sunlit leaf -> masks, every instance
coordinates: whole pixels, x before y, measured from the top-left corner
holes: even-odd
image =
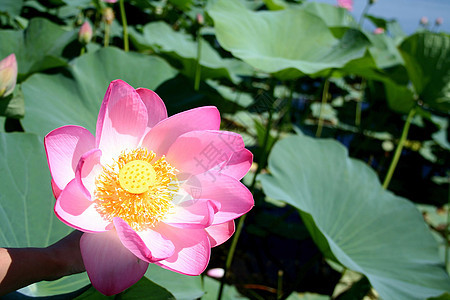
[[[0,57],[5,57],[11,53],[15,53],[17,59],[19,78],[26,76],[30,73],[36,72],[52,68],[66,65],[67,61],[63,57],[63,50],[68,44],[76,38],[76,31],[68,31],[46,19],[36,18],[30,21],[28,26],[24,31],[4,30],[0,30]]]
[[[135,88],[141,87],[155,89],[162,83],[175,75],[176,71],[160,58],[134,53],[126,53],[116,48],[108,47],[97,52],[86,54],[75,60],[72,66],[67,68],[74,78],[67,77],[62,74],[53,75],[35,74],[22,84],[22,89],[24,94],[26,106],[26,114],[23,120],[23,125],[26,131],[33,132],[42,137],[55,128],[65,125],[72,124],[83,126],[95,133],[95,124],[102,99],[110,82],[116,79],[123,79]]]
[[[153,22],[146,25],[143,29],[143,34],[141,35],[135,32],[131,34],[132,40],[138,49],[145,50],[151,49],[156,52],[164,54],[180,62],[182,66],[181,72],[189,77],[194,78],[196,70],[198,45],[192,36],[184,32],[173,30],[166,22]],[[237,75],[244,71],[244,75],[251,74],[252,71],[250,67],[235,59],[223,58],[210,46],[208,42],[202,39],[201,44],[201,54],[200,65],[202,66],[201,75],[203,79],[223,77],[238,81]]]
[[[277,11],[266,11],[254,12],[249,10],[238,0],[219,0],[209,8],[208,13],[213,18],[218,40],[222,47],[254,67],[268,73],[274,73],[277,77],[285,79],[298,77],[307,74],[312,74],[329,69],[342,67],[349,61],[363,56],[369,41],[357,30],[349,29],[341,39],[336,39],[322,19],[308,12],[304,9],[288,9]]]
[[[412,203],[383,189],[374,171],[363,162],[349,158],[346,149],[338,142],[331,140],[320,140],[300,135],[286,138],[275,145],[269,159],[269,169],[272,174],[259,176],[265,193],[270,197],[282,200],[311,215],[317,227],[325,237],[334,255],[347,268],[364,274],[383,299],[423,299],[440,294],[450,289],[450,280],[439,257],[436,242],[425,225],[422,216]]]
[[[49,246],[74,230],[58,220],[53,211],[54,199],[50,184],[50,175],[46,161],[43,142],[36,135],[20,133],[0,133],[0,247],[44,247]],[[61,294],[71,292],[86,285],[90,282],[85,274],[78,274],[69,277],[65,277],[55,281],[43,281],[29,286],[20,290],[20,292],[30,296],[45,296]]]

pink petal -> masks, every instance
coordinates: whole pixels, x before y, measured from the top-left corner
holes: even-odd
[[[136,91],[145,105],[147,109],[148,115],[148,120],[147,127],[150,128],[154,127],[158,123],[163,120],[167,118],[167,112],[166,107],[164,103],[160,97],[154,92],[148,89],[142,88],[138,88]]]
[[[188,275],[199,275],[206,269],[210,256],[210,245],[208,237],[204,229],[180,229],[165,224],[161,224],[158,229],[158,231],[173,242],[175,246],[175,252],[170,258],[155,263],[165,268],[180,273]]]
[[[148,262],[143,261],[138,258],[125,247],[122,244],[115,230],[102,233],[86,233],[81,237],[80,244],[81,252],[86,270],[92,284],[98,291],[107,296],[117,294],[130,287],[142,278],[148,267]]]
[[[134,231],[128,224],[128,223],[120,218],[114,218],[114,224],[118,235],[123,245],[135,255],[142,260],[149,262],[155,262],[169,257],[173,255],[175,247],[171,241],[167,239],[158,232],[156,227],[155,230],[149,229],[139,232]]]
[[[228,162],[223,168],[220,173],[233,177],[239,180],[243,178],[247,173],[252,165],[253,159],[253,155],[250,151],[246,149],[242,149],[242,150],[233,154],[231,158]]]
[[[13,93],[16,85],[18,70],[18,68],[15,54],[13,53],[8,56],[0,61],[0,97],[5,97]]]
[[[182,112],[165,119],[154,126],[145,137],[142,143],[143,146],[150,150],[155,152],[159,156],[165,155],[172,144],[179,136],[187,132],[198,130],[218,130],[220,126],[220,114],[216,107],[209,106],[205,107],[201,107]]]
[[[232,236],[235,231],[235,226],[234,221],[230,221],[225,223],[214,225],[213,225],[205,229],[208,235],[210,241],[211,247],[215,247],[225,242]]]
[[[97,176],[103,169],[100,163],[100,159],[102,153],[100,149],[92,149],[81,156],[79,162],[75,171],[75,177],[82,189],[85,194],[86,198],[90,199],[93,194],[95,190],[95,181]]]
[[[164,223],[168,224],[175,227],[186,228],[205,228],[211,225],[214,219],[214,214],[218,211],[212,201],[201,199],[194,199],[197,201],[193,202],[189,201],[189,205],[185,207],[186,206],[181,205],[177,205],[164,220]]]
[[[201,191],[196,193],[196,196],[202,199],[208,199],[212,200],[219,210],[215,214],[213,224],[220,224],[235,219],[248,212],[254,205],[253,195],[251,193],[241,182],[234,178],[226,175],[213,172],[209,172],[211,176],[203,176],[206,174],[201,174],[196,176],[200,183]]]
[[[129,85],[121,80],[115,80],[110,83],[99,112],[96,131],[96,147],[102,150],[103,154],[102,159],[102,163],[118,156],[120,152],[126,149],[133,149],[137,147],[145,131],[148,121],[147,110],[138,93]]]
[[[177,139],[172,145],[167,153],[167,161],[173,166],[182,172],[194,175],[207,172],[214,168],[219,168],[229,161],[229,160],[234,153],[239,152],[244,148],[244,144],[241,135],[232,132],[222,131],[193,131],[184,134]]]
[[[76,179],[71,181],[61,193],[56,201],[54,209],[55,213],[60,220],[66,224],[76,229],[86,232],[100,232],[107,231],[110,223],[102,218],[95,208],[95,203],[88,198],[86,196],[82,189],[82,187]]]
[[[95,138],[88,130],[82,127],[69,125],[58,128],[50,132],[44,139],[44,143],[46,150],[47,158],[51,174],[55,184],[62,191],[68,183],[74,178],[77,165],[80,158],[84,153],[94,148],[95,144]]]

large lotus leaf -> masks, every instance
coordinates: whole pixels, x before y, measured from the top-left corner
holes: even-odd
[[[432,108],[448,114],[450,111],[450,36],[443,33],[421,32],[413,35],[404,40],[400,47],[410,79],[419,97],[424,103]]]
[[[416,102],[414,98],[413,92],[406,86],[387,81],[385,81],[384,84],[386,99],[389,106],[392,110],[405,114],[409,113],[409,112],[414,106]]]
[[[383,33],[379,34],[368,33],[367,36],[372,44],[369,50],[371,54],[375,61],[378,68],[383,69],[398,65],[403,65],[404,63],[403,59],[393,39],[388,35]]]
[[[0,133],[0,247],[44,247],[49,246],[74,230],[58,220],[53,211],[54,199],[51,189],[50,180],[51,180],[45,156],[43,141],[35,135],[22,133]],[[46,296],[66,293],[76,290],[89,283],[86,274],[79,274],[50,282],[44,281],[29,286],[19,291],[30,296]]]
[[[352,15],[344,8],[325,3],[313,2],[306,2],[303,7],[307,11],[321,18],[332,30],[336,34],[341,32],[347,28],[357,28],[358,24]]]
[[[368,42],[366,38],[356,30],[350,30],[340,39],[336,39],[322,19],[304,9],[287,9],[279,11],[266,11],[254,12],[249,10],[238,0],[219,0],[207,10],[209,15],[213,18],[217,37],[222,47],[254,67],[268,73],[274,73],[278,77],[283,79],[294,78],[307,74],[312,74],[329,69],[342,67],[349,61],[363,56]]]
[[[176,71],[160,58],[136,53],[125,52],[113,47],[108,47],[94,53],[88,53],[76,59],[68,69],[73,78],[67,77],[61,74],[52,75],[36,74],[32,76],[21,85],[25,100],[26,113],[22,124],[26,131],[36,133],[42,137],[52,130],[63,125],[73,124],[83,126],[94,133],[96,120],[102,99],[110,82],[116,79],[123,79],[135,88],[144,87],[153,90],[165,81],[175,76]]]
[[[202,286],[202,279],[198,276],[191,276],[185,275],[164,269],[154,264],[150,264],[145,276],[147,278],[159,285],[163,287],[173,294],[177,300],[192,300],[202,298],[203,294],[204,294]]]
[[[66,46],[76,38],[76,32],[64,30],[59,26],[45,19],[39,18],[35,18],[30,21],[28,27],[24,30],[20,31],[8,30],[0,30],[0,59],[14,52],[17,59],[19,77],[26,76],[30,73],[41,71],[52,68],[67,65],[66,61],[62,56],[63,51]]]
[[[147,24],[143,29],[143,34],[141,35],[133,31],[131,32],[132,41],[138,49],[142,50],[151,49],[157,52],[167,55],[176,60],[181,62],[183,66],[181,72],[194,79],[196,70],[198,45],[189,34],[182,32],[173,30],[167,23],[161,21]],[[223,77],[236,81],[237,77],[234,73],[245,64],[235,59],[224,59],[211,47],[209,43],[202,39],[201,44],[201,52],[200,65],[202,66],[201,75],[203,79]],[[248,65],[244,70],[244,75],[250,75],[252,70]]]
[[[21,10],[23,5],[23,0],[3,0],[1,1],[0,2],[0,12],[6,13],[10,15],[11,16],[16,16],[20,15]]]
[[[425,224],[422,216],[412,203],[383,189],[374,171],[363,162],[348,157],[347,150],[337,141],[315,139],[301,135],[286,138],[275,145],[270,155],[268,164],[271,174],[259,176],[265,193],[270,197],[282,200],[311,215],[317,227],[326,238],[333,253],[338,260],[349,269],[359,272],[365,275],[383,299],[423,299],[441,294],[450,289],[450,280],[438,255],[437,244]]]

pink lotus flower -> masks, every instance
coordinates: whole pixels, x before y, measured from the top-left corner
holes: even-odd
[[[218,110],[211,106],[197,108],[180,113],[168,118],[165,105],[155,92],[142,88],[135,89],[121,80],[114,80],[110,85],[105,95],[98,117],[95,137],[83,127],[70,125],[55,129],[44,138],[48,162],[52,177],[52,186],[56,201],[54,210],[59,219],[66,224],[84,232],[80,242],[81,252],[88,275],[94,287],[107,296],[119,293],[139,280],[145,273],[149,263],[154,263],[164,268],[187,275],[198,275],[204,271],[210,259],[210,248],[225,242],[234,232],[234,220],[249,211],[254,204],[252,194],[239,180],[248,172],[254,156],[245,148],[240,134],[219,130],[220,118]]]
[[[381,34],[385,32],[385,29],[381,27],[376,27],[378,28],[374,29],[373,33],[377,35]]]
[[[8,56],[0,61],[0,97],[5,97],[13,93],[14,89],[16,85],[18,69],[15,54],[13,53]]]
[[[338,6],[341,7],[342,7],[348,10],[348,11],[352,11],[353,9],[353,0],[337,0]]]
[[[78,39],[81,43],[86,44],[88,44],[91,40],[93,35],[93,31],[91,26],[89,22],[87,21],[85,21],[80,28],[78,35]]]

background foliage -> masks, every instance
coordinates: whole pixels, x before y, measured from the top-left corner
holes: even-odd
[[[357,20],[344,8],[304,0],[128,0],[111,4],[96,0],[8,0],[0,2],[0,60],[14,52],[18,63],[17,85],[13,94],[0,100],[0,247],[46,247],[72,231],[53,215],[53,199],[43,145],[43,137],[54,128],[69,124],[81,125],[92,131],[104,93],[110,81],[121,78],[133,86],[154,89],[165,102],[170,115],[200,105],[216,105],[222,113],[222,129],[240,132],[255,158],[254,167],[243,180],[253,193],[256,205],[245,219],[240,220],[234,239],[214,249],[209,268],[226,268],[226,275],[221,281],[207,276],[191,277],[168,271],[152,265],[142,280],[115,298],[126,299],[217,299],[219,292],[222,299],[425,299],[450,297],[449,262],[449,185],[450,41],[448,33],[423,27],[407,36],[397,22],[368,14],[373,1],[368,1],[364,14]],[[49,299],[107,299],[91,287],[85,273],[51,282],[40,282],[8,295],[6,299],[45,297]],[[87,20],[93,28],[93,39],[85,45],[77,39],[79,28]],[[384,30],[381,34],[370,33],[362,27],[366,21]],[[112,9],[116,18],[106,20],[107,9]]]

